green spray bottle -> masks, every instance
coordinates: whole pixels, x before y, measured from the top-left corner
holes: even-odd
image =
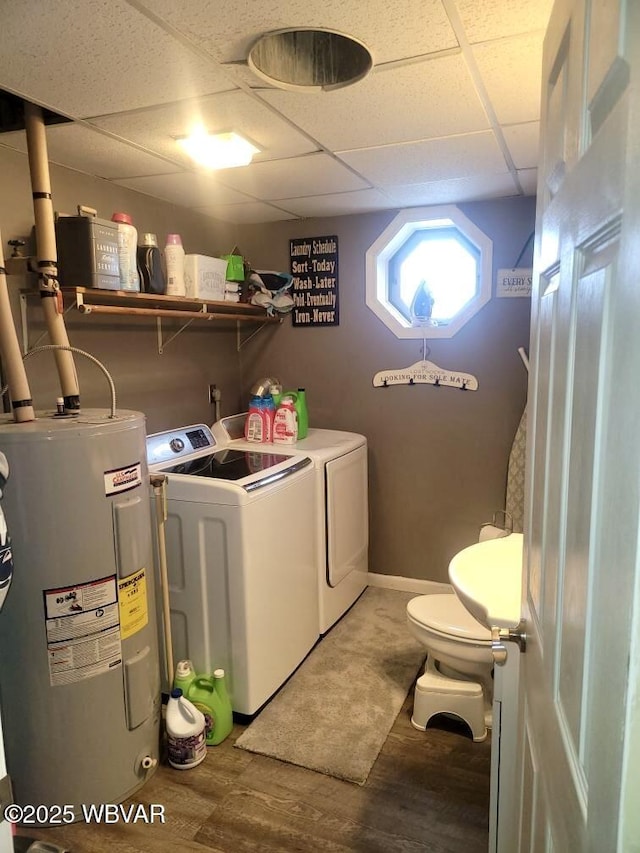
[[[222,742],[231,732],[233,725],[232,709],[231,702],[226,689],[224,669],[216,669],[212,677],[201,675],[194,678],[189,687],[187,698],[204,714],[207,725],[206,742],[208,746],[213,746]]]

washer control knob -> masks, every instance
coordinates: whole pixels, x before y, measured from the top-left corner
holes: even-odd
[[[183,450],[185,445],[183,440],[178,437],[174,437],[176,438],[171,439],[169,443],[170,448],[176,453],[178,453]]]

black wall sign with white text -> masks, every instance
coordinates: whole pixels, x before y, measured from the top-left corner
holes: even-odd
[[[292,314],[292,325],[297,326],[318,326],[339,325],[338,276],[338,240],[336,235],[325,237],[290,239],[290,252],[291,272],[293,276],[292,291],[294,303]]]

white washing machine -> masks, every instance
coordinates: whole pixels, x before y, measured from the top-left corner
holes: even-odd
[[[217,667],[226,669],[233,708],[239,714],[253,715],[287,679],[318,640],[315,526],[315,469],[309,457],[264,447],[248,449],[219,448],[208,426],[199,424],[147,436],[147,458],[150,472],[167,474],[167,519],[165,527],[174,661],[191,658],[198,673],[212,673]]]
[[[318,584],[318,626],[320,634],[325,634],[357,599],[367,586],[368,570],[368,487],[367,442],[365,436],[351,432],[310,428],[306,437],[294,445],[248,443],[243,437],[246,412],[218,420],[211,429],[219,445],[234,448],[281,448],[282,452],[311,457],[315,471],[316,568]]]

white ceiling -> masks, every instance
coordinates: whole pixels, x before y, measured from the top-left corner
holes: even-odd
[[[75,120],[47,128],[49,160],[229,222],[254,223],[536,193],[542,41],[553,0],[303,0],[45,0],[3,0],[0,39],[0,87]],[[270,87],[245,64],[249,48],[261,34],[285,27],[324,27],[356,37],[370,49],[375,64],[369,75],[352,86],[329,92],[303,93]],[[249,166],[207,173],[192,166],[174,141],[199,121],[212,132],[236,130],[262,149]],[[24,132],[0,134],[0,145],[26,151]]]

